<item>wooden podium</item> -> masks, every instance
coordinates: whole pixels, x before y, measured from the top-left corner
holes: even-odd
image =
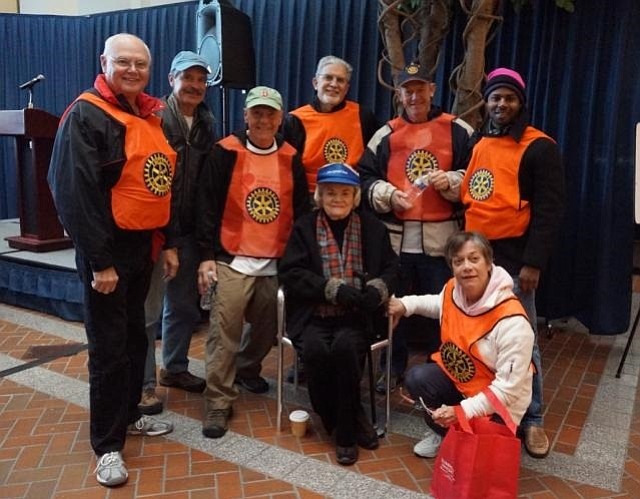
[[[43,110],[26,108],[22,110],[10,110],[0,111],[0,135],[15,137],[16,149],[16,161],[18,177],[18,193],[20,216],[20,236],[7,237],[8,245],[13,248],[37,252],[53,251],[73,246],[71,240],[64,236],[63,228],[58,219],[47,180],[48,169],[59,118]]]

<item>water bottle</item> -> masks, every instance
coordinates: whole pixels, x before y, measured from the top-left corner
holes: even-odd
[[[214,273],[210,270],[207,275],[209,282],[209,286],[207,290],[201,297],[200,301],[200,305],[201,309],[206,310],[211,310],[213,300],[214,300],[217,282],[214,278]]]
[[[425,174],[418,177],[408,189],[404,191],[407,196],[407,200],[413,204],[422,194],[429,185],[430,181],[429,174]]]

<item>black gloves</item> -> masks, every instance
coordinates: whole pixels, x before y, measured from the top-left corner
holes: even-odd
[[[376,310],[381,303],[381,294],[375,287],[368,285],[362,293],[362,300],[361,307],[363,311],[368,312],[372,312]]]
[[[345,284],[341,284],[338,289],[336,296],[336,301],[338,304],[348,308],[353,308],[360,307],[362,303],[363,294],[357,289],[351,286]]]
[[[361,291],[351,286],[344,284],[339,286],[336,296],[336,301],[338,304],[350,309],[357,308],[361,309],[364,312],[373,312],[381,305],[381,294],[374,286],[366,286],[365,290]]]

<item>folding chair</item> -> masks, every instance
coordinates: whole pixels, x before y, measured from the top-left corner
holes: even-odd
[[[390,392],[392,341],[392,320],[389,316],[388,327],[388,337],[372,344],[367,352],[367,357],[372,424],[380,436],[384,435],[390,428],[390,405],[391,401]],[[279,287],[277,294],[277,407],[277,429],[280,430],[282,425],[282,416],[284,409],[284,347],[290,347],[294,352],[294,390],[298,388],[298,356],[293,344],[286,334],[285,301],[285,294],[283,288]],[[373,352],[386,347],[386,357],[385,417],[384,425],[380,429],[378,425],[375,398],[375,386]]]

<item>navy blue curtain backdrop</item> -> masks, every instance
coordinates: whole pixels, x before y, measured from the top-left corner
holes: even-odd
[[[504,20],[486,53],[488,70],[498,66],[511,66],[521,72],[527,83],[527,93],[533,124],[557,139],[565,157],[569,212],[537,300],[542,314],[551,318],[574,315],[596,334],[622,333],[629,325],[633,237],[634,125],[640,118],[640,88],[638,84],[640,41],[637,30],[640,20],[640,1],[618,0],[612,8],[597,0],[578,0],[573,15],[557,9],[552,0],[540,0],[516,15],[505,0]],[[28,96],[16,86],[42,72],[48,78],[35,87],[34,104],[58,116],[80,91],[90,86],[99,68],[98,57],[106,37],[123,30],[139,35],[149,44],[154,60],[149,93],[160,96],[168,91],[166,74],[172,57],[180,49],[194,49],[197,1],[178,4],[79,17],[0,15],[0,33],[2,37],[0,109],[17,109],[25,107]],[[306,102],[313,96],[311,81],[318,58],[331,52],[350,61],[355,69],[349,96],[374,109],[381,121],[390,118],[391,96],[376,81],[377,62],[381,46],[377,25],[377,2],[370,0],[236,0],[231,3],[252,17],[258,83],[279,88],[289,109]],[[461,38],[466,20],[458,13],[447,41],[437,77],[437,101],[448,109],[453,100],[447,84],[449,72],[461,61],[463,50]],[[0,138],[0,218],[17,217],[14,153],[8,138]],[[229,130],[242,126],[242,91],[229,89]],[[221,89],[211,88],[207,100],[221,120]]]

